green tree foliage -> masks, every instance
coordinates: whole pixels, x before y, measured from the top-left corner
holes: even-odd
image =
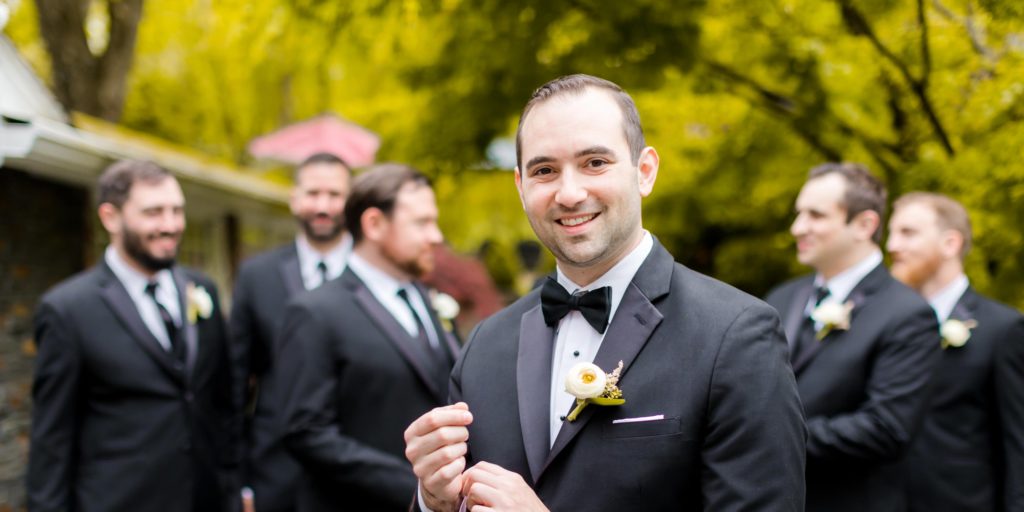
[[[967,263],[974,284],[1000,298],[1024,307],[1023,170],[1019,157],[1024,141],[1024,14],[1019,0],[691,0],[686,2],[569,0],[511,2],[455,0],[303,0],[252,2],[240,0],[146,0],[123,120],[125,124],[244,163],[246,141],[288,123],[332,110],[381,134],[384,143],[379,158],[412,162],[437,177],[445,231],[455,248],[469,252],[490,241],[490,266],[507,286],[518,269],[513,250],[518,240],[532,238],[508,171],[490,169],[484,151],[495,138],[512,136],[519,110],[535,86],[570,71],[593,73],[621,83],[637,99],[649,141],[663,156],[656,192],[645,204],[645,223],[682,262],[758,294],[785,277],[805,270],[796,265],[788,231],[793,201],[809,167],[826,160],[864,161],[889,184],[891,197],[918,188],[948,193],[965,202],[975,222],[976,246]],[[32,17],[24,1],[6,32],[38,60],[38,34],[25,27]]]

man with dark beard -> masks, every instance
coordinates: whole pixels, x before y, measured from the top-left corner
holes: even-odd
[[[892,275],[917,291],[931,304],[942,325],[943,352],[934,383],[933,397],[920,434],[913,444],[907,460],[907,500],[911,512],[968,511],[1024,511],[1024,319],[1018,311],[981,295],[971,287],[962,263],[970,248],[972,235],[969,218],[964,207],[949,197],[932,193],[916,192],[902,196],[894,204],[887,247],[892,257]]]
[[[285,411],[286,444],[303,469],[298,500],[300,511],[340,510],[407,510],[416,487],[416,478],[404,456],[403,430],[417,416],[446,402],[448,377],[457,349],[453,340],[442,330],[424,287],[417,280],[433,268],[433,251],[442,241],[435,198],[429,182],[422,174],[405,165],[382,164],[356,178],[344,212],[355,245],[343,276],[293,300],[285,312],[279,342],[278,372],[289,380]]]
[[[214,285],[205,275],[176,265],[175,260],[185,223],[184,198],[176,179],[164,169],[150,162],[118,161],[100,176],[97,194],[99,218],[111,241],[98,265],[57,285],[43,297],[35,316],[35,338],[38,348],[34,378],[30,457],[27,482],[30,511],[224,511],[235,489],[225,489],[238,463],[238,403],[232,399],[226,332]]]
[[[349,167],[337,156],[318,152],[296,167],[289,206],[301,229],[294,242],[255,256],[243,263],[236,280],[231,317],[232,342],[235,354],[236,389],[244,392],[243,403],[249,404],[245,434],[244,482],[252,489],[256,510],[260,512],[286,512],[294,510],[297,484],[301,470],[284,447],[281,439],[283,434],[280,383],[275,364],[278,354],[273,342],[279,331],[285,307],[290,297],[318,287],[324,282],[342,274],[351,248],[351,239],[344,230],[343,210],[349,192],[351,175]]]

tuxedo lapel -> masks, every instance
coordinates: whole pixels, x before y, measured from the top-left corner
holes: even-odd
[[[125,288],[108,267],[103,263],[100,270],[101,274],[101,296],[124,327],[140,345],[173,380],[180,382],[183,376],[181,372],[175,370],[172,358],[146,326],[139,313],[135,304]]]
[[[305,290],[302,278],[297,251],[293,242],[290,250],[285,253],[278,266],[278,270],[285,285],[286,290],[289,297]]]
[[[188,313],[188,305],[187,288],[190,283],[185,277],[182,270],[177,267],[172,267],[172,273],[178,293],[179,305],[179,309],[182,323],[181,330],[183,334],[182,340],[186,345],[186,363],[185,368],[186,379],[190,380],[194,370],[198,355],[198,338],[197,325],[191,322]]]
[[[374,297],[372,293],[365,285],[353,272],[346,270],[339,279],[343,280],[342,284],[351,290],[356,301],[377,327],[384,333],[387,340],[392,343],[430,392],[434,394],[442,402],[447,399],[438,388],[427,365],[431,362],[425,359],[428,354],[414,346],[420,340],[412,338],[386,308]]]
[[[870,272],[852,289],[845,302],[853,301],[854,306],[850,314],[850,331],[831,332],[823,339],[813,344],[801,354],[799,359],[793,363],[794,374],[799,374],[825,346],[841,342],[858,326],[855,322],[859,312],[865,307],[867,302],[873,294],[885,285],[890,279],[888,271],[882,262]]]
[[[622,298],[594,360],[594,364],[606,372],[612,372],[621,360],[623,364],[620,381],[625,400],[629,401],[629,369],[636,356],[646,344],[663,317],[653,303],[669,292],[674,262],[671,256],[656,240],[651,253],[640,268]],[[564,422],[552,446],[545,463],[546,468],[586,425],[600,407],[592,406],[584,409],[574,422]],[[550,368],[550,355],[546,363]]]
[[[549,413],[552,355],[555,339],[555,330],[545,324],[539,304],[525,313],[521,318],[517,362],[517,392],[520,420],[525,450],[534,484],[538,480],[547,458],[550,446],[550,432]]]

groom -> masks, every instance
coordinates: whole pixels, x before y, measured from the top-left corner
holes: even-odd
[[[523,207],[536,234],[558,260],[557,277],[477,327],[451,376],[450,394],[453,405],[426,413],[406,429],[407,455],[420,482],[419,508],[453,512],[461,503],[497,510],[674,510],[686,505],[711,510],[803,510],[804,432],[802,413],[777,313],[762,302],[680,265],[641,224],[641,199],[652,192],[660,161],[655,149],[645,145],[637,110],[630,96],[613,83],[591,76],[573,75],[554,80],[537,90],[523,111],[517,136],[518,163],[515,179]],[[576,363],[593,362],[605,373],[623,364],[618,386],[626,403],[615,406],[588,405],[572,422],[566,417],[577,403],[565,390],[566,375]]]

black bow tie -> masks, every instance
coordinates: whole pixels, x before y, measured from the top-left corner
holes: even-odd
[[[541,293],[541,304],[545,323],[549,326],[554,326],[566,315],[572,310],[578,310],[592,327],[597,331],[603,334],[609,322],[611,295],[611,288],[607,286],[585,292],[579,291],[571,295],[554,279],[548,278],[543,285]]]

